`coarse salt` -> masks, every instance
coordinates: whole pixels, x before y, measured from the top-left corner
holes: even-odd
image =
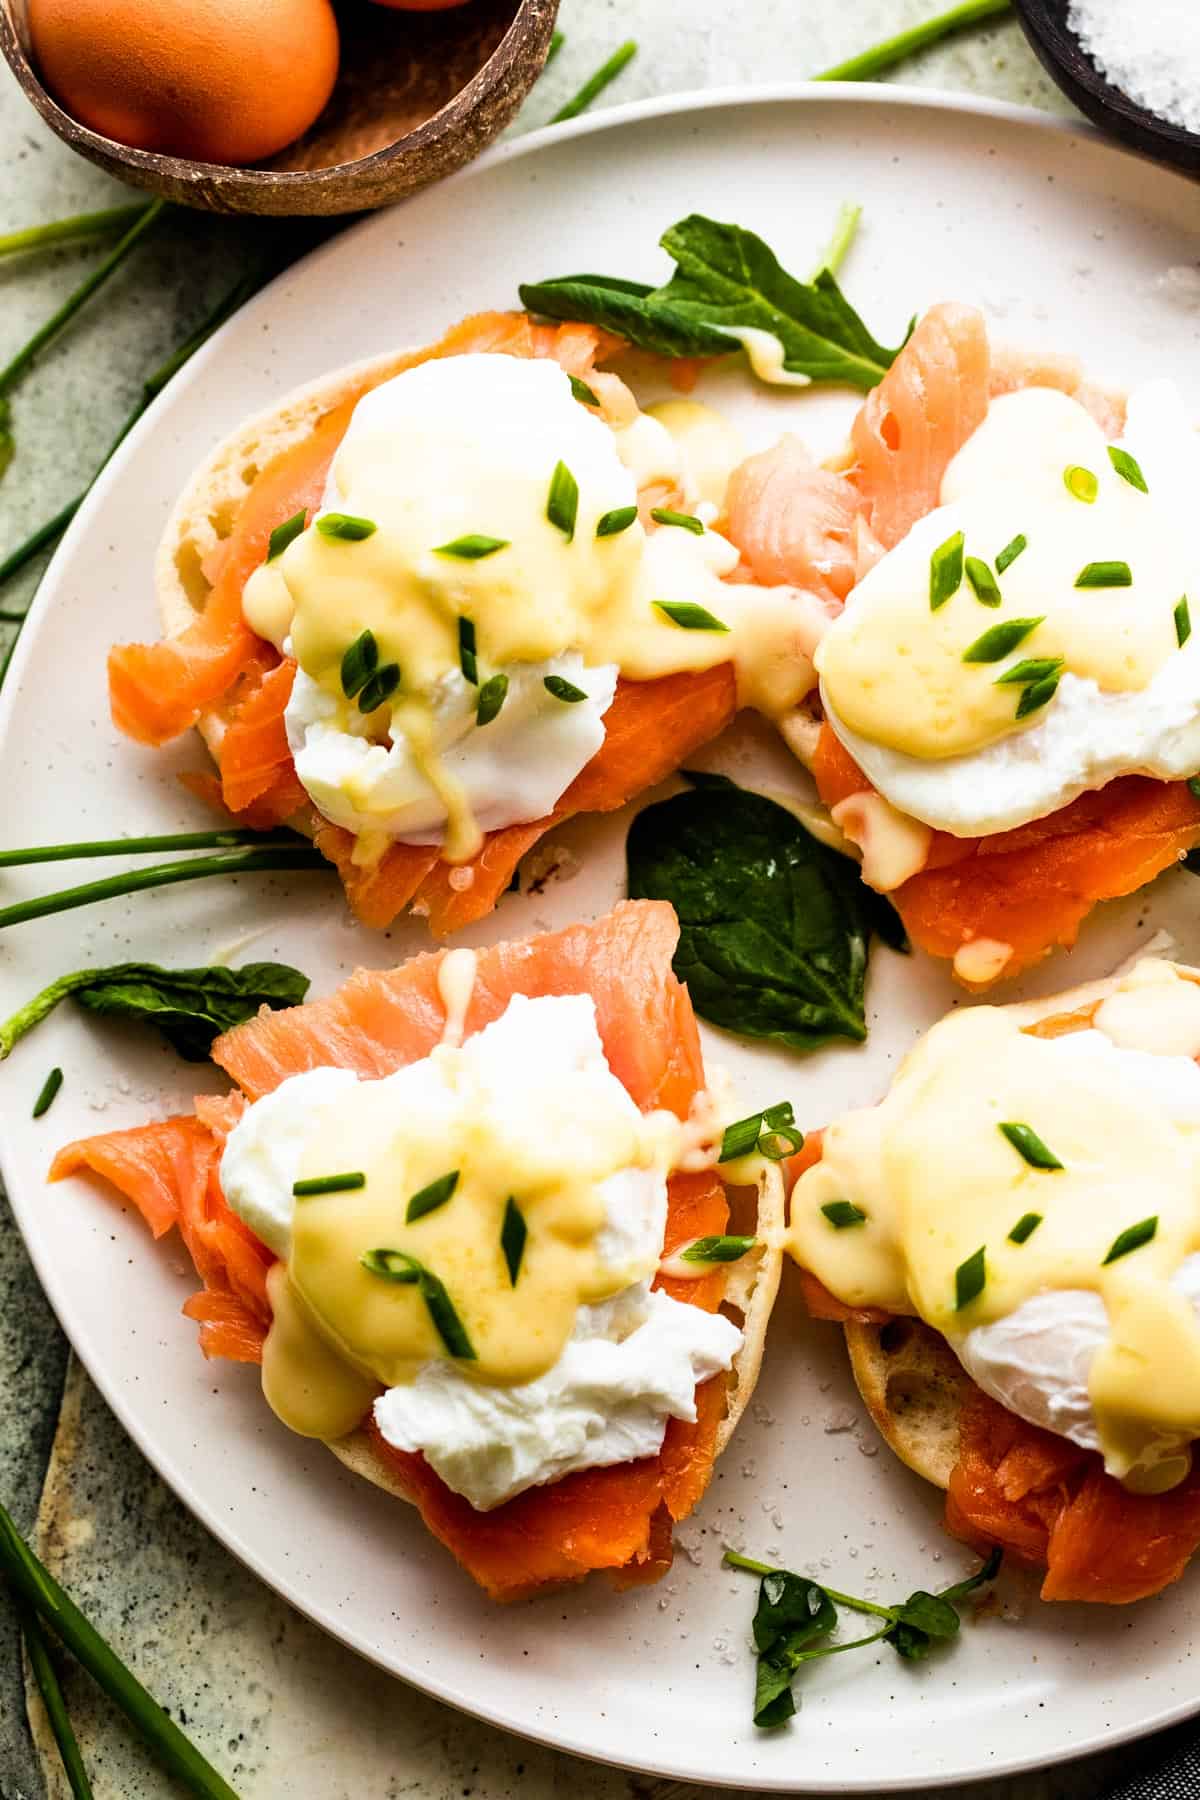
[[[1101,73],[1115,86],[1158,117],[1193,132],[1200,132],[1200,11],[1193,0],[1142,0],[1135,7],[1126,0],[1072,0],[1066,22]]]

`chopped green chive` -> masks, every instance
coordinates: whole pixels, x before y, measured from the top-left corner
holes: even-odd
[[[546,516],[550,523],[562,532],[568,543],[574,538],[578,510],[579,492],[576,479],[566,465],[560,460],[556,465],[552,476],[546,508]]]
[[[302,507],[298,512],[275,527],[270,533],[266,561],[271,562],[278,558],[288,546],[305,529],[306,510]]]
[[[507,674],[500,672],[488,678],[479,689],[476,711],[476,725],[482,727],[493,721],[501,710],[507,696],[509,681]]]
[[[1033,682],[1023,690],[1019,698],[1014,717],[1019,720],[1042,708],[1053,698],[1059,684],[1060,674],[1055,672]]]
[[[293,1195],[299,1198],[360,1189],[366,1185],[366,1176],[361,1170],[302,1179],[294,1182],[292,1188]]]
[[[1200,776],[1193,776],[1187,780],[1187,785],[1194,798],[1200,800]]]
[[[361,1265],[372,1275],[398,1284],[418,1286],[431,1320],[450,1356],[460,1360],[476,1360],[476,1352],[443,1283],[416,1258],[398,1249],[379,1248],[368,1251],[360,1258]]]
[[[1003,574],[1022,553],[1027,547],[1028,541],[1024,534],[1018,534],[999,552],[995,559],[995,566],[997,574]]]
[[[1035,1212],[1028,1212],[1021,1217],[1008,1234],[1008,1241],[1018,1245],[1024,1244],[1043,1221],[1043,1215]]]
[[[701,605],[690,602],[653,601],[652,605],[674,624],[685,629],[714,631],[724,633],[730,628]]]
[[[1174,609],[1173,615],[1178,645],[1182,647],[1187,641],[1191,634],[1191,627],[1189,605],[1187,596],[1183,595]]]
[[[599,399],[592,388],[580,378],[570,374],[569,379],[572,393],[575,399],[583,404],[593,407],[599,407],[600,403]]]
[[[627,39],[583,85],[577,93],[553,116],[551,123],[556,124],[578,116],[620,73],[636,53],[637,47],[636,41]]]
[[[978,557],[968,556],[965,560],[965,571],[976,598],[980,603],[990,607],[998,607],[1002,602],[1002,595],[995,578],[986,562]]]
[[[1132,585],[1133,577],[1128,563],[1121,561],[1098,561],[1089,563],[1081,570],[1074,583],[1076,589],[1098,589],[1128,587]]]
[[[589,697],[586,692],[561,676],[551,675],[543,678],[544,688],[555,698],[564,703],[572,704],[584,701]]]
[[[1041,616],[1004,620],[989,629],[973,642],[963,654],[962,660],[966,663],[975,664],[996,662],[1012,652],[1045,618]]]
[[[317,519],[316,528],[319,534],[327,539],[345,541],[362,541],[374,534],[377,529],[375,522],[365,518],[337,513],[327,513]]]
[[[515,1200],[510,1196],[507,1200],[501,1228],[501,1246],[509,1276],[511,1286],[515,1286],[519,1275],[528,1234],[526,1222]]]
[[[1110,461],[1117,474],[1129,484],[1143,493],[1148,493],[1149,489],[1140,466],[1136,459],[1127,451],[1117,446],[1110,445],[1107,450]]]
[[[597,524],[595,534],[598,539],[622,533],[635,523],[638,516],[638,509],[636,505],[613,509],[603,514]]]
[[[398,664],[394,662],[382,667],[375,672],[360,691],[357,702],[359,709],[364,715],[372,712],[385,703],[400,686],[401,672]]]
[[[728,1125],[723,1133],[718,1162],[724,1163],[755,1153],[766,1156],[769,1160],[778,1161],[803,1148],[804,1136],[795,1126],[794,1111],[790,1102],[782,1102]]]
[[[478,685],[478,675],[476,633],[473,620],[460,615],[458,627],[460,668],[464,677],[472,685]]]
[[[1155,1215],[1139,1222],[1120,1233],[1111,1246],[1103,1260],[1102,1266],[1107,1266],[1142,1247],[1155,1238],[1159,1218]]]
[[[681,1261],[692,1263],[729,1263],[742,1259],[757,1243],[755,1236],[723,1235],[713,1235],[699,1238],[678,1253]]]
[[[867,1214],[854,1204],[841,1198],[825,1204],[819,1210],[835,1229],[841,1230],[858,1225],[866,1221]]]
[[[981,1294],[986,1282],[986,1247],[981,1247],[962,1262],[955,1271],[955,1310],[962,1311]]]
[[[937,611],[954,596],[962,583],[964,563],[964,536],[960,530],[934,550],[930,559],[930,578],[929,599],[931,611]]]
[[[439,1209],[451,1199],[457,1188],[461,1171],[455,1170],[443,1175],[416,1192],[408,1201],[405,1213],[405,1222],[409,1224]]]
[[[1064,1166],[1038,1135],[1028,1124],[1020,1122],[1001,1122],[998,1129],[1032,1168],[1048,1171],[1061,1170]]]
[[[1061,671],[1064,659],[1060,657],[1023,659],[996,678],[995,685],[1021,685],[1042,680]]]
[[[705,528],[701,520],[694,516],[660,507],[651,509],[651,518],[661,525],[683,528],[697,535],[704,535]]]
[[[63,1084],[63,1073],[61,1067],[54,1067],[48,1075],[35,1101],[32,1111],[32,1117],[37,1120],[48,1111]]]
[[[467,534],[434,548],[434,554],[470,561],[481,560],[509,547],[511,541],[480,534]]]
[[[1064,469],[1063,476],[1064,484],[1073,497],[1086,504],[1093,504],[1097,498],[1099,485],[1098,478],[1094,472],[1080,465],[1069,465]]]
[[[344,652],[341,665],[341,684],[346,697],[352,699],[358,694],[377,670],[379,657],[377,641],[370,629],[365,629]]]

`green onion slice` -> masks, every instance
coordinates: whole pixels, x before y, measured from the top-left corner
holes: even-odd
[[[690,602],[653,601],[652,605],[674,624],[684,629],[713,631],[724,633],[729,632],[729,627],[701,605]]]
[[[929,594],[930,610],[936,611],[949,601],[958,590],[962,582],[964,563],[964,534],[959,530],[934,550],[930,559],[930,581]]]
[[[1024,1244],[1043,1221],[1043,1215],[1035,1212],[1026,1212],[1017,1222],[1008,1234],[1008,1241],[1018,1245]]]
[[[1158,1217],[1156,1215],[1140,1221],[1119,1234],[1111,1246],[1103,1260],[1102,1266],[1106,1266],[1137,1250],[1153,1240],[1157,1233]]]
[[[360,711],[365,715],[382,705],[394,694],[400,684],[401,672],[398,664],[393,662],[383,666],[371,676],[359,693],[357,703]]]
[[[703,535],[705,530],[704,524],[695,516],[660,507],[651,509],[651,518],[661,525],[683,528],[697,535]]]
[[[279,524],[270,532],[266,562],[271,562],[277,559],[294,539],[304,531],[307,511],[302,507],[298,512]]]
[[[596,526],[595,537],[600,538],[621,534],[634,524],[638,516],[638,509],[635,504],[606,511],[600,518]]]
[[[997,574],[1003,574],[1022,553],[1027,548],[1028,540],[1024,534],[1017,534],[997,555],[995,559],[995,566]]]
[[[1034,682],[1025,688],[1019,698],[1014,717],[1019,720],[1024,718],[1043,707],[1053,698],[1059,684],[1060,674],[1054,673]]]
[[[840,1230],[858,1225],[866,1221],[867,1214],[853,1203],[843,1199],[839,1199],[823,1205],[820,1210],[834,1228]]]
[[[1133,579],[1130,567],[1125,561],[1094,561],[1085,565],[1075,580],[1074,585],[1077,589],[1102,589],[1128,587],[1132,585]]]
[[[454,1170],[436,1179],[415,1193],[408,1201],[405,1213],[405,1222],[410,1224],[440,1208],[451,1199],[457,1188],[461,1171]]]
[[[373,633],[366,628],[347,648],[341,662],[341,684],[346,697],[352,699],[357,695],[376,671],[379,659],[378,645]]]
[[[433,553],[461,560],[471,561],[484,559],[510,546],[510,540],[504,540],[482,534],[466,534],[435,548]]]
[[[458,626],[460,668],[465,679],[473,685],[478,685],[478,676],[476,634],[474,622],[468,617],[460,616]]]
[[[961,1311],[971,1304],[983,1290],[986,1283],[986,1247],[982,1246],[960,1264],[955,1272],[955,1310]]]
[[[1073,497],[1086,504],[1093,504],[1098,496],[1099,483],[1098,478],[1094,472],[1080,465],[1069,465],[1064,469],[1063,476],[1064,484]]]
[[[965,571],[976,598],[980,603],[990,607],[998,607],[1002,602],[1002,595],[993,573],[984,560],[969,555],[965,560]]]
[[[1182,647],[1187,641],[1191,634],[1191,625],[1188,598],[1184,594],[1175,607],[1173,615],[1178,645]]]
[[[578,485],[575,478],[567,466],[560,460],[556,465],[552,476],[546,508],[546,516],[550,523],[562,532],[568,543],[574,538],[578,509],[579,494]]]
[[[49,1073],[35,1101],[32,1111],[32,1117],[37,1120],[48,1111],[63,1084],[63,1070],[56,1066]]]
[[[1118,475],[1129,484],[1143,493],[1148,493],[1149,489],[1139,463],[1129,452],[1118,446],[1110,445],[1107,450],[1111,464]]]
[[[689,1263],[731,1263],[744,1257],[756,1244],[757,1240],[754,1236],[726,1235],[712,1235],[699,1238],[678,1252],[680,1260]]]
[[[443,1283],[415,1257],[399,1249],[379,1248],[365,1252],[360,1259],[361,1265],[371,1274],[397,1284],[417,1286],[433,1323],[449,1355],[460,1360],[476,1360],[476,1352]]]
[[[1063,668],[1064,659],[1060,657],[1023,659],[996,678],[995,685],[1021,685],[1042,680],[1050,676],[1058,674]]]
[[[516,1286],[521,1266],[528,1233],[526,1221],[514,1198],[510,1196],[507,1200],[501,1228],[501,1246],[509,1276],[511,1286]]]
[[[1034,630],[1045,620],[1043,616],[1003,620],[987,630],[968,647],[961,659],[966,663],[975,664],[996,662],[1012,652]]]
[[[1039,1136],[1028,1124],[1021,1122],[1003,1122],[997,1127],[1030,1166],[1036,1169],[1047,1171],[1061,1170],[1064,1166]]]
[[[498,672],[487,679],[479,688],[476,710],[476,724],[481,727],[487,725],[497,717],[502,708],[507,696],[509,681],[507,674]]]
[[[319,517],[316,522],[316,529],[321,536],[335,541],[362,541],[374,534],[377,529],[375,522],[361,517],[332,512]]]
[[[590,407],[600,407],[600,401],[592,388],[580,378],[570,374],[569,378],[572,394],[576,400]]]
[[[543,678],[543,686],[553,697],[564,703],[573,704],[587,700],[589,696],[585,691],[559,675],[551,675]]]
[[[795,1126],[794,1111],[791,1103],[784,1101],[725,1127],[717,1160],[721,1163],[732,1161],[756,1152],[773,1161],[779,1161],[803,1148],[804,1136]]]
[[[294,1196],[299,1198],[360,1189],[366,1185],[366,1174],[360,1170],[296,1180],[293,1184],[292,1191]]]

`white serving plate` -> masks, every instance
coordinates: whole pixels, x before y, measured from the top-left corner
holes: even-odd
[[[1008,1617],[980,1620],[950,1655],[910,1669],[890,1655],[822,1664],[803,1680],[804,1708],[790,1728],[764,1736],[750,1726],[752,1581],[719,1570],[723,1539],[883,1597],[954,1580],[972,1560],[938,1530],[939,1500],[879,1449],[844,1367],[836,1331],[808,1323],[785,1286],[759,1396],[662,1586],[617,1598],[600,1583],[511,1610],[490,1607],[405,1508],[347,1476],[326,1453],[277,1427],[249,1369],[203,1363],[179,1306],[196,1285],[174,1240],[154,1248],[134,1214],[83,1180],[48,1189],[44,1170],[62,1141],[186,1107],[197,1086],[222,1087],[217,1074],[183,1065],[147,1035],[95,1023],[64,1007],[4,1069],[2,1165],[25,1237],[57,1314],[109,1404],[170,1486],[248,1567],[338,1638],[399,1676],[506,1728],[590,1756],[674,1777],[773,1791],[914,1789],[1043,1763],[1152,1729],[1200,1708],[1188,1658],[1200,1621],[1196,1581],[1136,1609],[1039,1608],[1020,1578],[1002,1586]],[[157,634],[150,559],[171,502],[195,461],[243,416],[331,366],[432,337],[465,312],[516,303],[516,282],[586,267],[648,278],[665,269],[656,233],[692,209],[757,228],[793,268],[810,267],[844,198],[864,203],[864,226],[844,277],[849,293],[881,340],[898,342],[910,314],[943,297],[983,304],[998,339],[1081,352],[1093,374],[1124,385],[1163,370],[1181,381],[1200,418],[1200,312],[1187,305],[1200,248],[1200,193],[1191,185],[1037,113],[892,88],[796,87],[645,102],[524,139],[442,186],[347,232],[285,275],[230,322],[151,409],[90,494],[45,579],[0,706],[0,842],[11,845],[182,828],[203,822],[173,776],[203,759],[195,742],[152,753],[119,738],[108,720],[103,661],[112,640]],[[324,993],[359,963],[383,967],[425,946],[417,923],[372,935],[350,921],[332,877],[299,875],[180,887],[20,927],[0,937],[0,1017],[65,969],[132,958],[197,963],[231,950],[298,963]],[[871,1043],[803,1059],[708,1033],[708,1051],[731,1067],[750,1108],[789,1095],[806,1126],[879,1093],[903,1049],[956,997],[942,970],[877,950],[870,986]],[[1103,972],[1165,928],[1188,960],[1200,961],[1199,891],[1183,872],[1090,923],[1080,946],[1020,990],[1047,992]],[[579,870],[536,897],[511,897],[468,940],[482,943],[601,912],[622,892],[624,816],[558,832]],[[756,390],[740,375],[710,383],[756,446],[793,427],[821,451],[835,442],[853,403],[848,395]],[[702,760],[749,780],[802,789],[804,775],[761,731],[739,728]],[[61,865],[4,873],[5,901],[86,876]],[[53,1062],[67,1075],[52,1113],[33,1123],[30,1103]]]

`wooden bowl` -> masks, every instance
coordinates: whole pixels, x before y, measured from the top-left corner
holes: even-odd
[[[382,207],[451,172],[478,155],[513,118],[545,64],[559,0],[473,0],[459,8],[433,13],[404,12],[358,0],[338,8],[342,48],[338,80],[327,106],[305,135],[264,163],[241,169],[130,148],[85,127],[62,110],[41,84],[32,61],[25,0],[0,0],[0,48],[27,97],[65,143],[118,178],[184,205],[220,212],[271,215],[325,215]]]
[[[1190,173],[1200,173],[1200,136],[1152,114],[1103,77],[1067,24],[1068,0],[1013,0],[1018,18],[1035,54],[1064,94],[1094,123],[1144,154]]]

